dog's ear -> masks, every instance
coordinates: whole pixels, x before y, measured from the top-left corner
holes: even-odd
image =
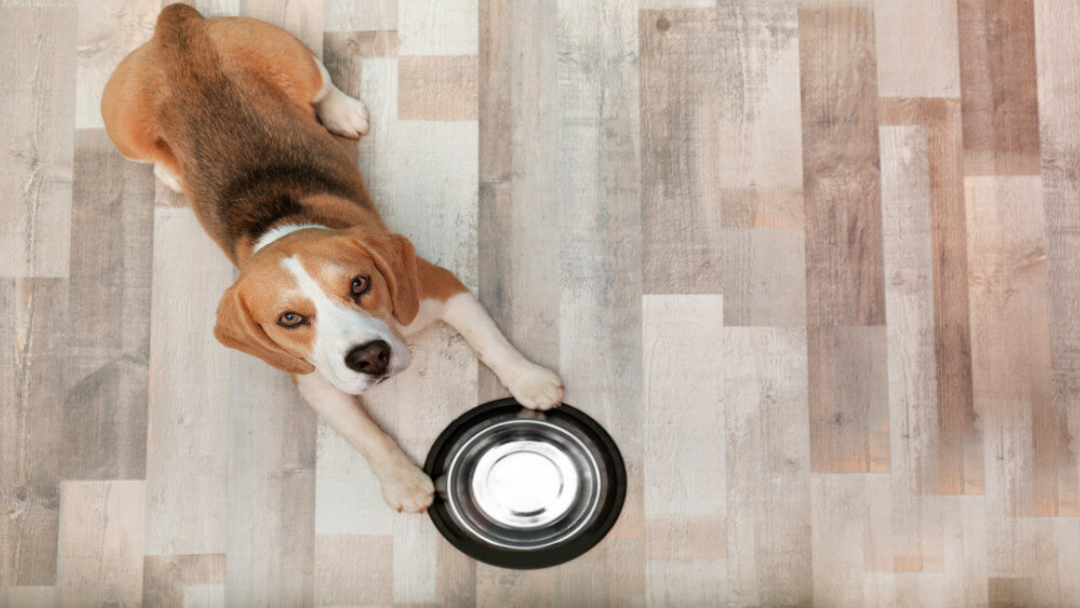
[[[380,234],[364,233],[357,231],[352,236],[360,246],[370,251],[376,267],[387,283],[392,301],[392,314],[400,325],[409,325],[418,314],[420,305],[415,246],[405,236],[398,234]]]
[[[314,371],[314,367],[306,361],[290,354],[273,341],[253,318],[240,297],[238,286],[234,284],[223,295],[217,311],[217,320],[214,333],[218,341],[226,347],[233,348],[257,357],[277,368],[292,374],[304,375]]]

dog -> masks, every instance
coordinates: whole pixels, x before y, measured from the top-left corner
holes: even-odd
[[[303,43],[281,28],[247,17],[206,18],[190,6],[175,3],[161,10],[152,39],[128,55],[117,67],[104,90],[101,108],[108,134],[123,157],[153,164],[155,175],[170,189],[184,194],[204,229],[239,269],[238,280],[222,295],[213,332],[222,344],[257,357],[290,374],[303,397],[326,422],[363,454],[380,480],[383,496],[392,509],[421,513],[433,502],[433,482],[369,416],[355,396],[406,368],[411,358],[405,339],[439,320],[456,329],[522,405],[542,411],[560,405],[564,389],[560,375],[528,360],[507,341],[482,305],[452,273],[419,257],[408,238],[387,230],[353,161],[330,133],[355,139],[369,132],[369,115],[363,103],[335,88],[325,67]]]

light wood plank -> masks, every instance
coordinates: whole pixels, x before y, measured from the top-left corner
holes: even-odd
[[[88,481],[64,482],[61,487],[61,515],[57,582],[62,606],[91,606],[95,605],[138,606],[142,601],[143,561],[146,482],[132,481]]]
[[[716,11],[708,9],[683,9],[664,11],[642,10],[639,23],[640,45],[641,165],[644,293],[719,293],[721,289],[718,265],[722,211],[717,196],[719,170],[715,161],[719,154],[719,58]]]
[[[450,55],[478,55],[478,0],[410,0],[399,2],[397,27],[401,41],[400,52],[401,56]]]
[[[279,26],[289,31],[311,49],[319,58],[323,55],[324,0],[243,0],[241,13],[246,16],[257,18]]]
[[[59,456],[62,448],[64,339],[68,295],[66,281],[59,279],[1,279],[0,287],[0,338],[5,346],[0,352],[0,421],[0,489],[5,517],[0,517],[0,585],[50,586],[55,585],[59,497]]]
[[[1035,4],[1039,108],[1042,159],[1041,164],[1047,247],[1047,263],[1053,375],[1054,408],[1067,414],[1069,440],[1074,446],[1080,437],[1080,409],[1075,407],[1080,394],[1080,302],[1075,295],[1080,292],[1080,273],[1075,262],[1080,256],[1080,177],[1071,169],[1080,152],[1080,106],[1080,44],[1070,24],[1080,23],[1080,6],[1038,0]],[[1080,493],[1067,485],[1067,468],[1074,469],[1073,478],[1080,482],[1080,475],[1074,473],[1079,466],[1075,457],[1068,463],[1060,463],[1066,468],[1059,480],[1061,495],[1059,512],[1076,514],[1080,507],[1067,504]]]
[[[726,511],[728,523],[728,549],[727,574],[730,602],[743,605],[796,605],[812,603],[811,515],[805,506],[810,503],[810,448],[807,430],[808,416],[806,337],[805,329],[757,328],[726,328],[722,330],[722,350],[739,356],[721,356],[717,373],[721,378],[721,393],[726,414]]]
[[[398,21],[398,0],[324,0],[324,31],[329,32],[356,32],[396,30]]]
[[[399,83],[398,114],[399,120],[477,120],[477,56],[416,57],[408,56],[399,58],[398,65]]]
[[[868,0],[834,3],[823,0],[802,0],[799,17],[806,225],[807,301],[808,323],[813,326],[884,325],[884,287],[881,249],[880,183],[878,173],[877,92],[872,1]]]
[[[909,99],[887,98],[880,101],[879,113],[882,124],[920,126],[926,129],[929,172],[933,257],[934,320],[939,450],[938,488],[934,492],[957,494],[982,494],[984,485],[983,442],[977,422],[972,389],[970,347],[971,339],[968,286],[967,223],[964,203],[962,126],[959,101],[944,99]]]
[[[665,560],[648,562],[646,568],[647,605],[660,607],[669,606],[709,606],[722,605],[728,596],[724,577],[720,575],[727,567],[724,559],[695,559],[672,561]]]
[[[716,10],[719,81],[719,145],[714,158],[718,173],[718,184],[722,188],[723,224],[730,227],[776,227],[801,228],[804,222],[802,199],[803,182],[802,131],[799,97],[800,71],[797,0],[766,0],[762,1],[722,0]],[[739,306],[725,293],[728,312]]]
[[[10,587],[0,587],[0,606],[15,608],[26,606],[44,607],[60,605],[59,598],[59,589],[55,586],[24,586]]]
[[[226,605],[247,603],[310,605],[313,597],[313,577],[315,513],[316,415],[298,394],[289,376],[248,355],[232,350],[229,354],[230,392],[228,427],[228,524],[226,586]]]
[[[710,558],[723,557],[727,554],[726,525],[726,476],[716,471],[725,471],[725,401],[717,362],[723,360],[723,301],[722,296],[645,296],[643,304],[642,323],[645,378],[645,510],[649,560]],[[695,538],[703,528],[713,533]],[[678,394],[677,403],[671,399]]]
[[[865,475],[826,474],[812,474],[810,483],[811,493],[813,597],[816,604],[835,606],[857,606],[866,605],[864,590],[864,534],[868,529],[867,525],[868,502]]]
[[[0,277],[66,277],[68,273],[73,160],[73,141],[71,132],[75,121],[75,107],[70,101],[75,93],[75,51],[77,11],[72,5],[35,8],[23,6],[2,6],[0,10],[0,56],[5,58],[0,69],[0,81],[5,83],[0,94],[0,129],[6,142],[0,153],[0,191],[5,193],[5,212],[0,217]]]
[[[883,235],[886,294],[889,417],[890,421],[892,520],[887,525],[891,532],[892,552],[888,569],[902,572],[940,570],[942,566],[942,542],[941,515],[934,507],[936,501],[925,501],[919,496],[933,492],[939,485],[936,358],[935,354],[933,272],[930,198],[931,194],[927,131],[922,126],[881,127]]]
[[[114,69],[127,54],[151,38],[158,13],[162,3],[158,1],[131,2],[126,0],[78,0],[78,21],[77,86],[75,98],[75,128],[80,129],[104,129],[100,105],[103,90]]]
[[[320,536],[315,537],[314,577],[315,581],[314,605],[390,604],[393,600],[393,582],[390,569],[385,566],[393,561],[393,539],[387,536]]]
[[[1040,168],[1037,72],[1033,0],[972,0],[958,3],[960,70],[962,90],[964,154],[964,175],[1038,175]]]
[[[154,222],[153,272],[150,349],[150,377],[147,448],[147,516],[146,552],[149,556],[226,552],[226,512],[228,503],[229,427],[229,352],[214,339],[212,326],[220,296],[231,284],[235,275],[230,263],[202,229],[190,208],[156,207]]]
[[[68,376],[61,469],[64,479],[137,479],[145,477],[152,255],[154,178],[151,166],[133,163],[121,157],[103,131],[77,131],[75,141],[76,180],[72,205],[72,222],[80,228],[72,236],[69,311],[68,353],[66,367]]]
[[[875,0],[874,5],[878,93],[882,97],[933,97],[960,98],[960,73],[957,0]]]

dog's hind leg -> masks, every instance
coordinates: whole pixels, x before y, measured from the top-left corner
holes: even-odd
[[[344,93],[334,85],[328,72],[323,64],[318,58],[314,58],[323,79],[323,86],[313,102],[318,118],[327,129],[332,133],[346,137],[356,138],[369,132],[369,115],[364,103]]]

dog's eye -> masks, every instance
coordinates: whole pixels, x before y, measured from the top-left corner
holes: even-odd
[[[289,312],[282,314],[278,321],[279,325],[286,327],[294,327],[300,324],[304,321],[304,317],[294,312]]]
[[[365,275],[361,275],[354,278],[351,284],[351,292],[354,297],[362,295],[368,291],[371,285],[370,278]]]

